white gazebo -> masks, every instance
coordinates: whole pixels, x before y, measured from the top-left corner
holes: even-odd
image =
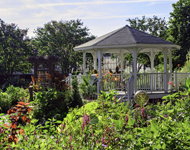
[[[86,56],[85,58],[86,53],[91,53],[93,57],[94,63],[94,69],[97,69],[99,73],[99,80],[97,86],[98,92],[100,92],[100,84],[102,77],[101,70],[102,72],[101,63],[102,57],[104,53],[117,53],[120,58],[121,62],[121,79],[122,81],[123,64],[124,54],[128,53],[132,54],[133,60],[133,72],[131,73],[131,77],[128,82],[127,89],[128,92],[131,91],[127,96],[131,96],[130,93],[132,94],[138,90],[139,90],[137,80],[137,57],[138,53],[144,53],[148,55],[151,61],[151,73],[153,73],[154,65],[154,60],[155,54],[161,51],[163,53],[164,57],[164,70],[163,77],[164,83],[163,81],[164,93],[168,93],[168,81],[171,81],[172,75],[172,49],[180,49],[180,46],[177,45],[167,41],[160,38],[146,33],[126,25],[127,26],[125,26],[107,34],[85,43],[74,48],[74,50],[79,52],[83,52],[83,74],[85,74],[85,62]],[[169,74],[167,71],[167,54],[169,54]],[[98,68],[97,65],[97,58],[98,60]],[[149,86],[153,87],[153,85]],[[152,83],[149,84],[153,84],[153,81]],[[154,80],[154,78],[151,79]]]

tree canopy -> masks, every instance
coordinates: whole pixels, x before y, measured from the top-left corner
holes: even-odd
[[[53,21],[49,22],[42,27],[37,29],[34,33],[35,33],[37,38],[33,39],[33,44],[38,48],[38,52],[42,55],[52,55],[57,56],[61,58],[60,65],[63,73],[67,74],[71,72],[71,68],[72,69],[76,70],[77,66],[77,64],[81,64],[82,62],[82,53],[76,52],[72,49],[76,46],[95,38],[95,37],[91,35],[87,32],[90,30],[86,27],[83,27],[83,23],[79,20],[72,20],[68,21]]]
[[[26,59],[29,55],[31,55],[32,50],[30,44],[30,40],[27,39],[27,35],[28,29],[20,29],[14,24],[7,24],[2,20],[0,18],[0,69],[1,75],[3,74],[6,79],[7,77],[7,75],[12,75],[15,71],[24,73],[28,73],[30,71],[31,65]]]
[[[178,67],[177,66],[179,63],[182,67],[184,65],[186,58],[186,56],[190,48],[190,1],[188,0],[179,0],[179,1],[173,4],[172,3],[173,8],[173,12],[170,13],[169,23],[170,23],[168,34],[169,35],[168,40],[170,40],[172,42],[181,46],[181,48],[180,50],[175,52],[175,55],[178,56],[174,62],[173,63],[174,67]]]

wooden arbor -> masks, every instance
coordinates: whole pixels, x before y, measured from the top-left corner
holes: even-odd
[[[29,62],[34,64],[34,79],[39,78],[37,77],[41,78],[41,86],[44,87],[48,87],[46,86],[52,87],[52,74],[54,70],[55,72],[55,65],[60,59],[59,57],[55,56],[29,56],[28,60]],[[51,75],[50,76],[50,78],[47,77],[47,74]],[[35,86],[36,84],[36,79],[35,81]]]

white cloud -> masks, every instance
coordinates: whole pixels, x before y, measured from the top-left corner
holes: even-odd
[[[35,9],[36,8],[40,8],[38,7],[44,8],[58,6],[66,6],[71,5],[69,6],[80,5],[96,5],[111,4],[118,4],[133,3],[148,2],[162,2],[171,1],[175,2],[177,0],[135,0],[119,1],[101,1],[93,0],[95,1],[85,2],[67,2],[51,3],[37,4],[33,5],[29,4],[31,5],[26,5],[27,8]]]

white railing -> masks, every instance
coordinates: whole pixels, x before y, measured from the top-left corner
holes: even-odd
[[[127,90],[128,100],[130,100],[131,99],[134,92],[133,83],[134,85],[133,78],[134,80],[133,76],[133,72],[131,72],[131,75],[128,81],[127,82]]]
[[[184,85],[186,85],[186,81],[188,77],[189,78],[190,77],[190,73],[177,73],[175,70],[173,74],[172,72],[172,77],[173,85],[175,88],[175,90],[178,90],[179,86],[179,84]]]
[[[159,91],[157,90],[161,91],[164,90],[164,77],[165,73],[138,73],[137,76],[137,90],[153,91]]]

